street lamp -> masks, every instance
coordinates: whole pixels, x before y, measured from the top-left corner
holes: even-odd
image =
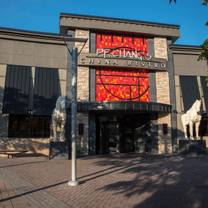
[[[83,38],[79,38],[63,37],[63,39],[71,57],[71,90],[70,88],[71,94],[71,98],[70,96],[71,102],[71,179],[68,183],[69,186],[77,186],[78,184],[77,175],[76,156],[76,139],[77,131],[76,133],[77,115],[77,67],[78,57],[85,45],[88,39]],[[78,53],[78,49],[75,47],[73,47],[71,51],[70,48],[69,48],[66,41],[71,42],[82,42],[84,43],[80,51]]]

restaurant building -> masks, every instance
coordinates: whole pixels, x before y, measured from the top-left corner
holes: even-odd
[[[8,28],[0,28],[0,104],[1,108],[0,117],[0,149],[27,149],[33,152],[48,154],[50,141],[51,115],[57,99],[60,95],[70,97],[70,81],[71,57],[68,51],[63,37],[68,36],[75,38],[87,38],[86,44],[75,42],[66,43],[69,49],[76,47],[81,51],[78,60],[77,91],[78,106],[77,123],[77,150],[79,155],[136,152],[142,153],[146,152],[156,154],[171,153],[177,151],[177,140],[184,137],[180,116],[190,108],[196,99],[202,99],[202,108],[203,116],[200,133],[201,139],[206,139],[207,129],[206,113],[208,106],[208,91],[205,79],[208,71],[206,62],[197,60],[202,48],[198,46],[186,46],[173,44],[179,37],[179,25],[174,25],[122,19],[69,14],[60,14],[60,34],[25,31]],[[68,122],[66,126],[66,141],[70,144]],[[70,120],[70,109],[68,109],[68,120]]]

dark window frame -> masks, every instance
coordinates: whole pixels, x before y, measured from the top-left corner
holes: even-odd
[[[49,138],[50,136],[51,117],[49,116],[43,116],[23,115],[18,115],[10,114],[9,117],[9,126],[8,137],[11,138]]]

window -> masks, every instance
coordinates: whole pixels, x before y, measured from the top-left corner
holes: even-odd
[[[84,124],[83,123],[79,123],[78,128],[78,134],[80,135],[84,135]]]
[[[7,65],[4,94],[3,107],[2,112],[8,114],[15,114],[22,115],[25,114],[26,116],[31,109],[35,115],[43,115],[47,116],[51,115],[55,105],[57,99],[61,93],[60,84],[59,72],[57,68],[51,68],[35,67],[35,76],[32,75],[32,66],[11,65]],[[32,82],[34,78],[34,83]]]
[[[199,129],[199,136],[208,136],[208,116],[206,115],[205,114],[202,118]]]
[[[163,135],[167,135],[168,133],[168,124],[166,123],[164,123],[162,124],[163,128]]]
[[[11,138],[46,138],[50,136],[50,117],[48,116],[39,116],[13,115],[9,115],[9,135],[7,135]]]

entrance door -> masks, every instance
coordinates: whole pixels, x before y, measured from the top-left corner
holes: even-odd
[[[114,153],[119,152],[119,125],[117,122],[113,121],[104,121],[106,122],[101,122],[100,131],[100,152],[101,154]]]
[[[103,116],[97,117],[97,122],[96,127],[97,131],[96,138],[96,150],[97,154],[103,154],[114,153],[118,152],[123,153],[137,152],[141,153],[146,152],[151,152],[153,137],[152,139],[150,124],[151,120],[149,114],[133,114],[135,115],[130,114],[116,115],[114,116]]]
[[[125,120],[123,119],[121,120],[120,121],[120,151],[122,153],[127,153],[134,152],[135,148],[134,143],[134,129],[131,125],[127,125],[127,123],[123,121]]]

